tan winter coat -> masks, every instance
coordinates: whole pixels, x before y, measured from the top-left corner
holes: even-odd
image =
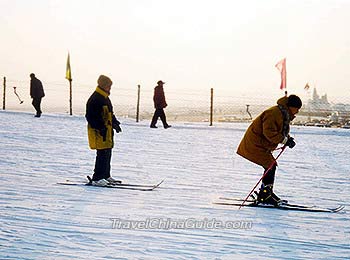
[[[289,129],[289,122],[290,124],[289,116],[284,116],[278,105],[280,105],[286,110],[283,111],[288,111],[287,103],[288,99],[287,97],[282,97],[277,101],[277,105],[270,108],[261,113],[251,124],[247,130],[238,148],[237,153],[243,157],[267,169],[275,159],[272,155],[272,151],[276,149],[279,143],[282,143],[288,135]]]

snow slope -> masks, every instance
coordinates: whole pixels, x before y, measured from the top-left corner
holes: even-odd
[[[350,259],[350,217],[349,213],[350,189],[350,164],[349,157],[350,131],[345,129],[291,128],[297,143],[296,148],[286,150],[280,159],[275,188],[277,194],[293,203],[314,204],[330,207],[341,204],[346,206],[345,210],[337,214],[323,213],[295,212],[256,208],[238,209],[211,204],[221,196],[244,198],[261,176],[262,170],[257,166],[237,156],[235,150],[246,128],[247,124],[217,124],[213,127],[197,123],[175,123],[171,129],[150,129],[146,121],[137,124],[129,119],[121,119],[123,132],[115,136],[115,146],[112,159],[112,175],[126,182],[151,184],[166,179],[161,188],[151,192],[146,192],[79,186],[67,186],[55,184],[68,179],[77,182],[85,182],[87,174],[91,176],[96,152],[88,149],[85,118],[81,116],[51,115],[44,114],[39,120],[29,113],[0,111],[0,259]],[[232,222],[236,224],[234,228],[180,228],[167,228],[163,226],[150,228],[122,229],[111,224],[119,218],[123,223],[147,220],[180,223],[190,220],[197,223],[204,221]],[[250,222],[251,226],[239,225]]]

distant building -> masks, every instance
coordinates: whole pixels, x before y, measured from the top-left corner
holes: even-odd
[[[345,122],[349,120],[350,118],[350,104],[336,103],[338,104],[333,105],[333,107],[332,107],[334,112],[332,114],[331,120],[335,122]]]
[[[303,112],[309,116],[308,120],[311,121],[311,116],[316,116],[327,117],[331,122],[338,123],[344,123],[350,121],[350,104],[336,103],[338,104],[330,104],[327,98],[327,94],[320,97],[317,92],[315,87],[313,91],[312,99],[309,99],[307,104],[305,107]]]
[[[309,99],[306,107],[309,113],[331,113],[332,109],[331,105],[328,101],[327,96],[327,94],[324,95],[320,97],[317,93],[316,87],[315,89],[314,87],[312,99]]]

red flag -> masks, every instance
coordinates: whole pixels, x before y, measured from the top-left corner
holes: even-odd
[[[286,58],[283,59],[276,64],[275,67],[280,71],[281,75],[281,83],[280,88],[281,90],[286,89]]]

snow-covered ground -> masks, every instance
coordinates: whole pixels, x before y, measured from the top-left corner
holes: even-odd
[[[121,119],[123,132],[115,136],[115,146],[112,159],[112,175],[129,183],[155,183],[165,178],[161,188],[150,192],[100,188],[85,186],[66,186],[56,184],[68,179],[75,182],[86,182],[86,174],[91,176],[96,152],[88,149],[85,118],[81,116],[51,115],[43,114],[42,118],[34,118],[31,113],[0,111],[0,259],[350,259],[350,186],[349,182],[350,174],[350,131],[345,129],[328,129],[299,127],[291,129],[298,145],[294,149],[287,149],[280,159],[275,188],[276,193],[293,203],[314,204],[330,207],[345,204],[345,210],[338,213],[315,213],[256,208],[239,209],[211,204],[221,196],[244,198],[261,176],[262,169],[236,155],[235,150],[246,128],[246,124],[217,124],[209,128],[206,123],[175,123],[171,129],[150,129],[146,120],[138,124],[129,119]],[[212,228],[214,222],[232,226]],[[197,224],[195,228],[182,228],[184,224]],[[167,228],[165,223],[172,223],[172,228]],[[204,222],[208,223],[206,227],[199,226]],[[137,228],[126,228],[138,224]],[[146,228],[147,223],[153,224]]]

